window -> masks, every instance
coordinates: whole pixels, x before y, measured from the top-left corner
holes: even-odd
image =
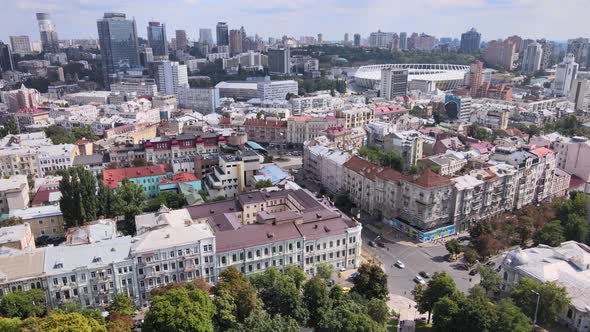
[[[248,253],[248,259],[252,259],[252,253],[250,250]]]
[[[94,279],[96,278],[96,273],[95,272],[91,272],[91,278]]]
[[[236,254],[232,254],[232,262],[236,262],[237,258],[237,255]]]
[[[54,285],[58,285],[59,283],[57,278],[53,278],[53,283]]]
[[[168,264],[164,263],[166,264],[163,264],[163,268],[165,271],[168,270]]]
[[[226,257],[224,256],[221,257],[221,262],[222,264],[226,264]]]
[[[75,275],[71,275],[70,278],[71,282],[76,282],[76,276]]]
[[[139,267],[138,272],[140,275],[143,275],[143,270],[144,269],[140,268]]]

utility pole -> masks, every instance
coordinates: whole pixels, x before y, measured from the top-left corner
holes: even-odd
[[[537,318],[539,303],[540,299],[540,295],[537,291],[533,290],[530,291],[535,294],[537,297],[535,310],[533,324],[533,331],[535,331],[535,327],[537,322]]]

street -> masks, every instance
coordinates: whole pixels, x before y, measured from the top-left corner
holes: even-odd
[[[376,257],[383,263],[383,267],[388,276],[388,285],[390,293],[407,297],[413,299],[411,293],[417,283],[413,279],[421,271],[425,271],[432,275],[436,272],[443,271],[447,272],[455,281],[459,290],[465,292],[470,288],[479,283],[479,275],[469,276],[469,271],[460,270],[456,268],[457,262],[447,262],[443,257],[448,253],[444,245],[439,245],[424,247],[418,246],[414,243],[408,243],[408,241],[401,241],[393,243],[384,240],[384,248],[378,247],[372,247],[368,245],[369,241],[374,240],[378,235],[367,227],[364,227],[362,234],[364,246],[363,248]],[[402,270],[393,264],[398,260],[402,261],[405,266]]]

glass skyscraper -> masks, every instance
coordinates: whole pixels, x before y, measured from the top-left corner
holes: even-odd
[[[105,13],[104,18],[97,21],[97,25],[101,52],[102,64],[102,70],[105,84],[105,88],[109,88],[117,73],[132,67],[140,66],[139,57],[137,35],[135,20],[127,20],[124,13]]]
[[[43,50],[44,52],[55,53],[59,51],[59,44],[57,32],[55,30],[53,23],[52,23],[50,14],[46,13],[37,13],[36,15],[38,23],[42,45]]]
[[[168,57],[168,46],[166,37],[166,33],[165,24],[161,24],[160,22],[149,22],[147,28],[148,44],[152,49],[154,57]]]

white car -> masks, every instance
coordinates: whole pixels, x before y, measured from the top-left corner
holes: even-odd
[[[397,260],[394,265],[401,269],[405,268],[405,267],[404,263],[399,260]]]
[[[414,281],[419,284],[423,284],[422,285],[426,284],[426,281],[421,276],[417,275],[414,277]]]

